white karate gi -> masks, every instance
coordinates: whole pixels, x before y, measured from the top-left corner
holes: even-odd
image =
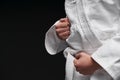
[[[66,0],[65,3],[65,8],[66,14],[70,21],[71,25],[70,29],[71,31],[71,33],[69,37],[64,41],[60,40],[56,35],[54,25],[50,28],[46,34],[45,41],[45,46],[47,51],[52,55],[53,55],[63,50],[64,50],[64,54],[66,58],[66,80],[120,80],[120,0]],[[73,64],[74,57],[72,56],[77,52],[82,50],[88,52],[92,57],[95,61],[103,67],[103,69],[97,70],[94,74],[86,76],[78,73],[78,71],[77,73]],[[56,21],[55,25],[57,23]]]

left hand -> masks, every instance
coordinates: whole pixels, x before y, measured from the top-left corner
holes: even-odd
[[[94,73],[97,69],[101,68],[101,66],[92,59],[90,55],[89,55],[85,52],[80,52],[75,55],[74,64],[75,67],[78,72],[84,75],[90,75]]]

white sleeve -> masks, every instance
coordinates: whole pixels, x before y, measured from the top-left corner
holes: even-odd
[[[114,80],[120,80],[120,23],[117,24],[119,25],[117,34],[112,38],[110,39],[104,44],[94,53],[93,53],[91,57],[99,64],[103,67],[103,69],[107,71]],[[120,0],[114,0],[112,1],[116,1],[117,7],[119,11],[120,9]],[[108,0],[107,0],[105,1],[110,1]],[[109,0],[111,1],[113,0]]]
[[[108,41],[107,43],[103,44],[103,46],[99,48],[96,52],[92,54],[92,58],[106,70],[111,76],[111,78],[112,76],[114,80],[119,80],[120,78],[120,35],[117,36]]]
[[[56,54],[63,50],[67,47],[66,41],[64,41],[58,38],[55,31],[55,24],[56,24],[60,21],[57,21],[47,32],[45,36],[45,47],[48,53],[52,55]]]

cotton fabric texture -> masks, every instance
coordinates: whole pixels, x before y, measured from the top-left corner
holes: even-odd
[[[71,32],[70,36],[65,40],[67,41],[63,41],[58,38],[55,31],[55,26],[53,26],[59,22],[59,20],[48,30],[45,36],[45,47],[49,54],[54,55],[58,53],[63,50],[65,51],[63,53],[66,59],[66,76],[65,80],[120,80],[120,0],[65,0],[65,7],[66,15],[69,19],[71,24],[70,30]],[[91,75],[83,75],[77,72],[76,71],[73,63],[74,57],[74,55],[79,51],[85,51],[92,56],[92,58],[104,69],[100,69],[95,72]]]

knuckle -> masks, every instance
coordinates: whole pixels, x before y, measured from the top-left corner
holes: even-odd
[[[59,33],[59,29],[56,29],[56,32]]]
[[[56,24],[55,27],[58,28],[63,24],[60,22]]]
[[[59,25],[55,25],[55,29],[58,29],[59,27]]]
[[[60,20],[64,20],[66,18],[60,18]]]
[[[77,69],[79,66],[79,65],[76,61],[75,66]]]

